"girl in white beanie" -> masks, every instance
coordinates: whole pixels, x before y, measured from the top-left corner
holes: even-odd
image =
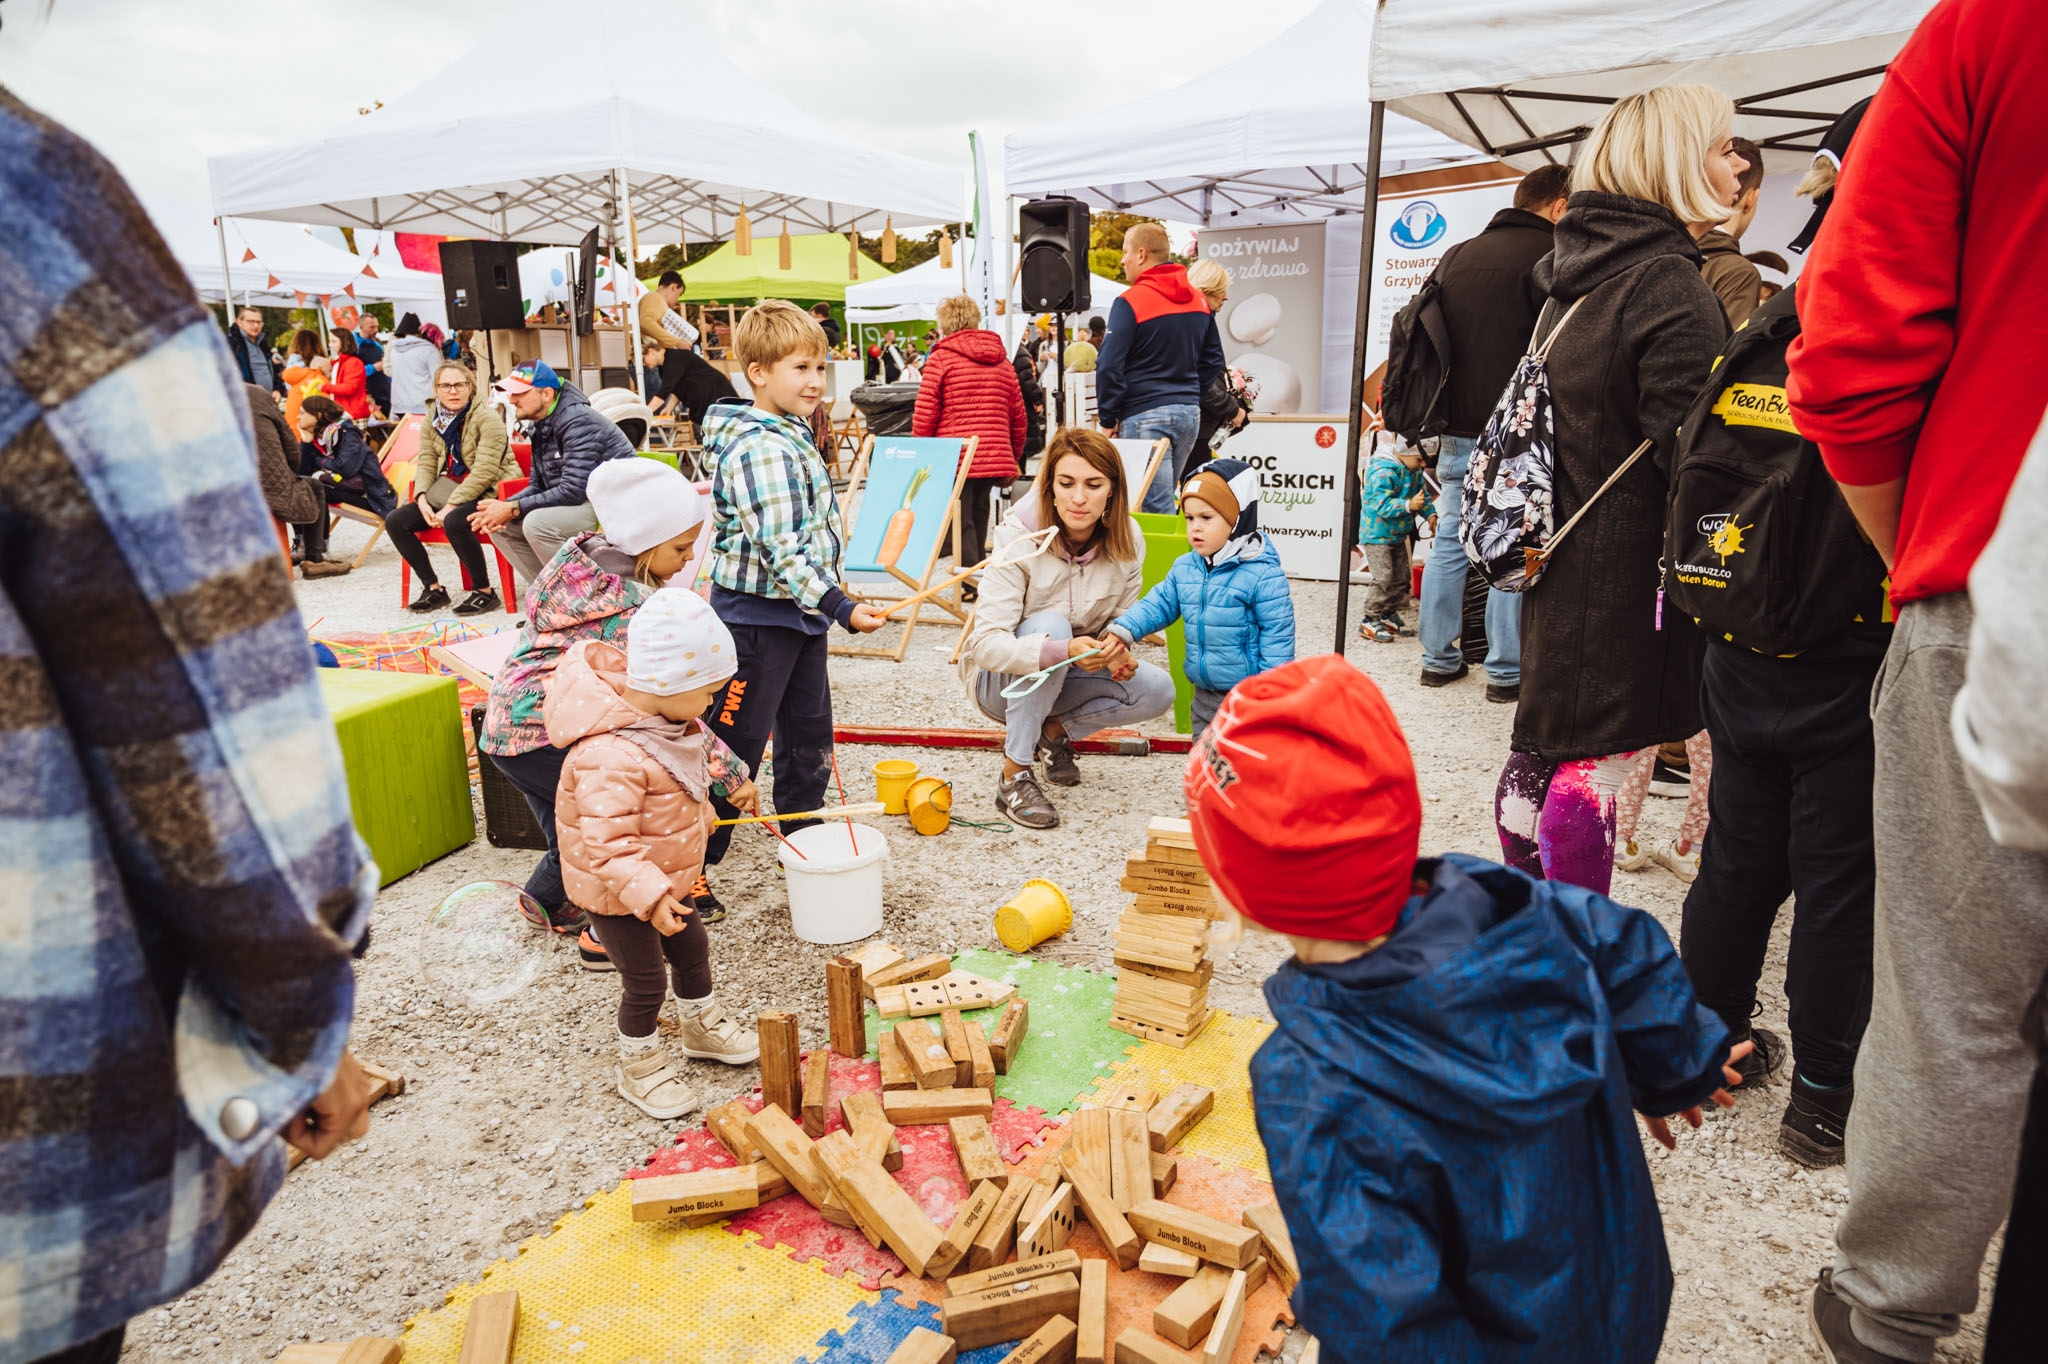
[[[752,814],[760,802],[747,768],[700,719],[738,667],[732,635],[701,597],[673,585],[655,592],[636,613],[626,648],[590,639],[571,646],[547,686],[544,714],[550,741],[568,750],[553,808],[564,884],[571,900],[600,920],[600,936],[620,979],[618,1088],[622,1096],[651,1116],[667,1121],[694,1109],[699,1102],[660,1046],[657,1023],[671,974],[681,1010],[680,1047],[686,1056],[740,1065],[758,1059],[758,1038],[717,1005],[712,995],[709,940],[690,897],[714,820],[713,796]]]

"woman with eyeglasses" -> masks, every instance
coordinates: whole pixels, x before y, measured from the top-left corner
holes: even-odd
[[[483,551],[468,521],[483,497],[496,495],[501,481],[520,476],[500,414],[486,403],[478,402],[475,378],[464,366],[444,361],[431,376],[434,401],[423,424],[412,499],[386,517],[385,527],[395,547],[420,581],[420,592],[408,609],[422,614],[448,609],[451,601],[418,534],[423,529],[441,529],[456,554],[472,589],[452,613],[467,616],[495,609],[502,604],[491,583]]]

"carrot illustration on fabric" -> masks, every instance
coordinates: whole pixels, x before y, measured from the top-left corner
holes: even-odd
[[[930,474],[929,467],[920,467],[913,474],[898,510],[891,516],[877,554],[877,562],[886,568],[894,566],[907,546],[914,526],[916,514],[911,505]]]

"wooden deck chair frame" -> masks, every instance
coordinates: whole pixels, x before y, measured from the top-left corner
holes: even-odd
[[[351,569],[361,569],[384,530],[384,519],[373,512],[344,503],[330,506],[329,534],[344,519],[371,527],[371,533],[360,551],[351,562]],[[377,451],[379,464],[389,482],[390,472],[384,452],[393,450],[403,433],[411,430],[415,437],[415,453],[412,460],[402,462],[417,465],[417,439],[425,419],[418,414],[408,414],[400,420]],[[407,474],[407,490],[400,494],[394,481],[393,486],[399,506],[411,499],[412,476]]]
[[[1171,449],[1171,440],[1166,437],[1160,437],[1154,443],[1152,456],[1147,466],[1142,480],[1133,488],[1127,490],[1131,511],[1135,512],[1139,510],[1145,493],[1156,474],[1161,463]]]
[[[902,624],[902,633],[894,648],[862,644],[831,644],[828,652],[841,656],[886,658],[901,663],[906,657],[917,625],[953,626],[965,632],[971,613],[962,595],[964,583],[924,600]],[[971,436],[965,437],[945,515],[926,562],[915,576],[892,564],[885,571],[908,589],[902,596],[924,591],[949,543],[953,560],[957,563],[961,552],[960,497],[979,439]],[[861,444],[842,503],[851,509],[848,536],[859,515],[858,497],[863,489],[875,437],[871,433]],[[845,588],[856,601],[887,607],[893,596],[871,590],[886,585],[876,582],[865,584],[845,583]],[[941,614],[927,615],[928,608]]]

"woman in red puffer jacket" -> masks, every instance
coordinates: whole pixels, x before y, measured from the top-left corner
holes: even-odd
[[[937,310],[941,337],[924,367],[913,418],[914,436],[975,437],[979,439],[960,495],[961,567],[977,563],[984,558],[992,492],[1013,482],[1020,474],[1018,455],[1023,446],[1027,421],[1024,400],[1002,339],[994,332],[980,329],[979,308],[971,297],[960,295],[941,301]]]

